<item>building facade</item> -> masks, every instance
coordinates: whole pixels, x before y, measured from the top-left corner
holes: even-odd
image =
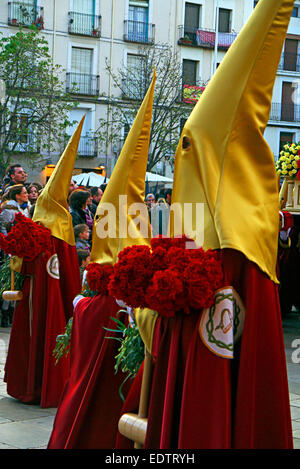
[[[249,0],[51,0],[0,0],[0,32],[4,35],[16,34],[19,23],[26,27],[34,22],[48,41],[53,63],[63,66],[66,90],[70,91],[78,104],[71,113],[71,120],[78,121],[86,113],[75,169],[86,171],[105,164],[109,176],[116,161],[121,145],[110,145],[101,149],[95,133],[100,119],[109,119],[110,99],[119,92],[106,68],[107,63],[115,71],[123,67],[134,65],[138,59],[138,50],[141,45],[150,47],[153,43],[170,44],[177,53],[182,67],[183,99],[186,91],[195,91],[189,105],[191,110],[200,84],[207,83],[251,13],[257,1]],[[283,144],[288,141],[300,141],[300,97],[298,93],[300,74],[300,1],[295,5],[277,74],[269,122],[265,135],[276,159]],[[43,176],[42,166],[29,171],[30,180],[36,180]],[[167,165],[158,164],[156,170],[169,176],[172,168]],[[60,149],[50,157],[54,165],[60,156]],[[15,159],[19,159],[27,170],[26,158],[20,153]],[[24,8],[29,12],[29,16],[23,16]],[[49,160],[49,155],[45,155],[45,162]]]

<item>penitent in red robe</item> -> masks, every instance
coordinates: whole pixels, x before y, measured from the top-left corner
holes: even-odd
[[[22,271],[25,276],[23,288],[23,299],[18,303],[14,313],[7,358],[5,366],[5,373],[4,380],[7,384],[7,394],[25,403],[32,404],[40,404],[41,408],[57,407],[60,398],[68,375],[69,363],[68,359],[64,358],[56,365],[53,353],[57,335],[64,333],[66,323],[73,313],[73,299],[81,290],[81,283],[76,248],[55,237],[51,237],[52,242],[51,249],[52,256],[57,254],[59,262],[59,278],[49,275],[47,268],[47,260],[42,254],[31,262],[23,262]]]
[[[148,427],[144,449],[288,449],[293,447],[284,343],[278,294],[278,287],[252,263],[237,251],[226,249],[221,251],[226,275],[226,285],[232,285],[244,302],[246,314],[243,332],[239,343],[235,344],[234,359],[220,358],[213,354],[203,343],[199,335],[198,326],[201,314],[195,312],[188,315],[178,314],[173,318],[159,317],[156,324],[153,347],[154,366],[148,416]],[[142,369],[133,383],[121,413],[130,412],[137,412],[142,373]],[[133,448],[133,443],[118,433],[116,448],[120,449]]]
[[[115,360],[120,344],[120,342],[108,337],[121,337],[119,333],[111,332],[104,328],[116,330],[117,325],[111,318],[117,316],[126,325],[127,313],[117,314],[120,308],[111,296],[97,295],[93,297],[82,298],[77,304],[74,309],[70,353],[70,373],[56,415],[52,432],[48,445],[48,449],[105,449],[114,447],[117,431],[119,416],[123,403],[118,390],[127,376],[120,371],[115,372]],[[128,380],[121,390],[125,396],[129,387]]]

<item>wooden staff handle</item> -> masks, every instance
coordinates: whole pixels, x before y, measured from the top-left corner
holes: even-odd
[[[2,297],[4,300],[11,301],[17,301],[22,299],[23,298],[23,294],[22,291],[16,291],[14,290],[15,286],[15,274],[14,270],[11,269],[11,290],[3,292]]]
[[[128,413],[125,414],[120,418],[118,427],[121,434],[131,440],[135,442],[134,448],[138,449],[142,449],[145,440],[147,428],[147,422],[148,406],[152,374],[152,355],[145,349],[145,356],[143,374],[139,406],[138,414]]]

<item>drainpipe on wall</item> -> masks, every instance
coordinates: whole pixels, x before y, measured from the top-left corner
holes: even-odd
[[[55,64],[56,48],[56,0],[54,0],[53,5],[53,28],[52,47],[52,66],[53,68]],[[48,156],[48,163],[52,162],[51,157],[51,151],[50,147],[51,141],[51,122],[50,120],[49,137]],[[50,109],[50,116],[51,114],[51,108]],[[51,106],[51,102],[50,105]]]
[[[113,51],[114,43],[113,45],[114,39],[114,18],[115,4],[115,0],[112,0],[111,21],[111,33],[110,54],[110,67],[112,70],[113,66]],[[112,87],[112,80],[110,72],[109,75],[109,84],[108,97],[107,118],[107,122],[108,124],[110,120],[111,112],[111,108],[110,103]],[[108,169],[108,156],[109,146],[108,142],[109,132],[109,124],[107,126],[106,151],[106,173]]]
[[[219,9],[218,0],[215,0],[215,36],[214,55],[214,63],[213,67],[212,76],[215,72],[217,67],[217,62],[218,44],[218,35],[219,17]]]
[[[56,47],[56,0],[54,0],[53,15],[53,35],[52,52],[52,63],[54,66],[55,61]]]

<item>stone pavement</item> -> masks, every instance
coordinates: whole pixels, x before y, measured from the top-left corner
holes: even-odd
[[[9,339],[10,328],[0,328],[0,449],[46,449],[52,429],[56,408],[46,409],[42,409],[36,405],[25,405],[7,395],[6,390],[6,386],[3,381],[4,367]],[[300,449],[300,314],[296,313],[291,313],[283,322],[290,395],[290,400],[294,441],[294,449]]]

